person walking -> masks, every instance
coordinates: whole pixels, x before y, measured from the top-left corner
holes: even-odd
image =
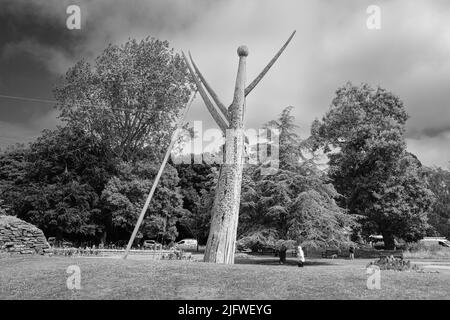
[[[301,246],[299,245],[297,249],[297,254],[299,259],[298,262],[298,267],[303,267],[305,260],[304,253]]]
[[[350,246],[349,249],[349,256],[350,260],[354,260],[354,256],[355,248],[352,246]]]

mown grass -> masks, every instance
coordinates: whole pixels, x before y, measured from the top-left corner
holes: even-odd
[[[366,285],[367,277],[365,267],[369,260],[309,260],[304,268],[295,267],[295,260],[289,260],[287,265],[278,265],[276,258],[270,257],[246,259],[239,259],[237,265],[221,265],[182,261],[126,260],[107,258],[86,258],[44,257],[36,257],[0,258],[0,299],[449,299],[450,273],[423,273],[383,271],[381,275],[381,290],[367,290]],[[71,291],[66,288],[67,268],[71,265],[78,265],[81,270],[81,290]]]

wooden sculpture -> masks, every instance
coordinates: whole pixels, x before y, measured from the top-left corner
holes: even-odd
[[[250,85],[246,86],[246,59],[249,53],[247,46],[240,46],[237,51],[239,58],[239,62],[233,100],[231,105],[226,108],[199,70],[189,52],[190,62],[183,52],[184,59],[195,82],[198,90],[209,112],[225,136],[225,141],[224,163],[221,165],[219,175],[212,212],[212,217],[209,235],[204,257],[204,262],[210,262],[230,264],[234,264],[234,259],[239,211],[242,178],[244,146],[244,132],[245,98],[257,85],[283,52],[295,34],[295,30],[285,43],[268,64]],[[216,105],[209,100],[208,93]]]

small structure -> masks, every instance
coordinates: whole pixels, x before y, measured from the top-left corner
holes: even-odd
[[[0,253],[23,254],[44,254],[50,252],[50,247],[43,232],[35,226],[13,216],[0,215]]]

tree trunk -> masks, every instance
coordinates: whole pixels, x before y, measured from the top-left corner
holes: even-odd
[[[233,102],[229,109],[230,117],[230,129],[226,131],[225,154],[225,163],[221,166],[212,212],[212,216],[211,225],[204,257],[204,261],[218,263],[233,264],[234,260],[240,200],[242,178],[243,160],[243,148],[244,144],[243,133],[244,112],[245,104],[245,68],[246,58],[249,50],[245,47],[238,47],[239,63]]]
[[[384,246],[386,250],[394,250],[395,248],[395,242],[393,234],[388,232],[384,232],[386,233],[382,233],[383,237]]]
[[[107,235],[107,231],[105,231],[107,230],[103,231],[100,239],[100,243],[103,245],[107,244],[106,243]]]
[[[286,253],[287,249],[280,249],[279,254],[279,261],[281,264],[285,264],[286,262]]]

